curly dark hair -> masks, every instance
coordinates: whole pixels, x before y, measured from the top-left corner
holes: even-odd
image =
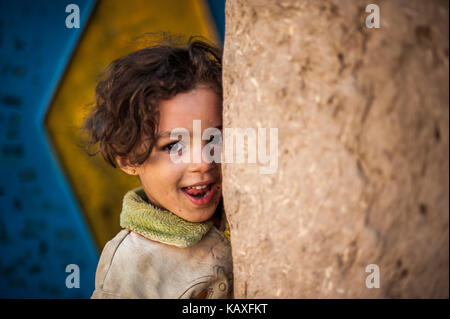
[[[86,118],[82,128],[88,134],[84,144],[89,155],[94,155],[100,152],[104,159],[112,166],[116,167],[115,160],[117,156],[126,159],[128,165],[138,165],[143,163],[149,156],[155,144],[159,120],[159,113],[158,106],[162,101],[170,99],[180,93],[188,92],[203,84],[210,86],[222,100],[222,71],[221,50],[200,37],[191,37],[186,41],[182,42],[167,38],[155,45],[137,51],[113,61],[103,73],[104,78],[96,85],[96,103]]]

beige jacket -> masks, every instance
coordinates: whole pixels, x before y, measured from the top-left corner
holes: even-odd
[[[90,298],[180,298],[184,299],[195,298],[233,298],[233,288],[231,246],[225,235],[214,226],[194,245],[186,247],[180,247],[151,240],[131,230],[124,229],[105,245],[98,264],[95,281],[95,290]]]

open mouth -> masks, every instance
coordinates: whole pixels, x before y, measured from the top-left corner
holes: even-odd
[[[209,202],[212,198],[214,193],[214,187],[215,183],[210,183],[210,184],[198,186],[186,187],[181,188],[183,192],[188,198],[192,202],[197,205],[203,205],[209,203]]]

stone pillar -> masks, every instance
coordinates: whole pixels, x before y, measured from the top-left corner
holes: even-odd
[[[228,0],[226,7],[226,29],[224,53],[224,128],[268,128],[278,128],[278,168],[274,174],[260,174],[258,164],[240,163],[223,164],[224,203],[231,227],[236,298],[396,298],[449,297],[449,112],[448,1],[415,0],[377,1],[380,9],[380,28],[366,28],[366,1],[353,0],[291,1]],[[371,264],[378,265],[380,288],[368,288],[365,283],[376,284],[374,268],[366,269]]]

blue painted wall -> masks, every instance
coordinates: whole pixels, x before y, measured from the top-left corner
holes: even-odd
[[[17,298],[78,298],[89,297],[93,290],[95,270],[98,259],[98,253],[84,220],[48,140],[43,121],[45,113],[83,29],[67,29],[65,25],[67,1],[0,1],[0,201],[0,297]],[[67,264],[77,264],[80,269],[80,288],[68,289],[65,284],[67,274],[65,270]],[[81,28],[85,25],[94,5],[94,0],[77,0],[81,13]]]
[[[211,13],[212,16],[217,28],[222,44],[224,43],[225,29],[225,0],[207,0]]]

